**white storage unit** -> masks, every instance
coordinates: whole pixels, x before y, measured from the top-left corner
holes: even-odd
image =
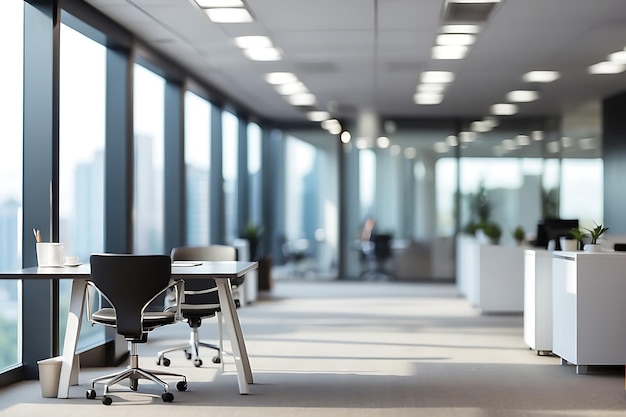
[[[553,352],[561,357],[563,361],[576,365],[578,373],[586,372],[586,367],[592,365],[626,365],[626,327],[623,322],[626,315],[626,303],[624,299],[626,292],[626,253],[622,252],[589,253],[583,252],[555,252],[553,259]]]
[[[531,349],[536,350],[539,355],[552,353],[553,314],[552,307],[552,272],[553,252],[542,249],[525,249],[524,254],[524,341]]]

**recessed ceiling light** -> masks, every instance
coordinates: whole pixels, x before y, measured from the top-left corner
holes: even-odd
[[[475,36],[471,34],[455,33],[446,33],[437,35],[436,40],[436,45],[449,46],[465,46],[472,45],[475,41]]]
[[[530,140],[529,136],[519,134],[521,135],[517,135],[515,138],[516,143],[520,146],[526,146],[530,144]]]
[[[417,151],[415,147],[407,147],[404,151],[404,157],[407,159],[412,159],[416,158],[417,154]]]
[[[446,0],[450,3],[473,3],[471,4],[478,3],[498,3],[502,0]]]
[[[390,140],[388,137],[384,136],[381,136],[377,138],[376,143],[379,148],[384,149],[388,148],[390,145]]]
[[[265,75],[265,80],[270,84],[274,85],[278,84],[291,83],[298,81],[296,75],[290,72],[273,72]]]
[[[289,95],[309,92],[308,88],[300,81],[296,81],[296,82],[277,85],[276,84],[275,88],[278,93],[282,95]]]
[[[425,71],[421,73],[420,79],[422,83],[451,83],[454,79],[454,75],[452,72],[444,71]]]
[[[531,132],[531,136],[534,142],[535,141],[542,141],[544,138],[544,132],[540,130],[536,130]]]
[[[199,7],[204,8],[220,8],[241,7],[245,7],[242,0],[195,0]]]
[[[518,110],[517,106],[513,104],[503,103],[498,103],[500,104],[495,104],[491,106],[491,113],[495,115],[505,116],[508,115],[512,115],[516,114]]]
[[[250,59],[256,61],[277,61],[281,59],[281,54],[279,50],[275,48],[251,48],[244,50],[244,54]]]
[[[325,111],[310,111],[306,113],[306,116],[309,121],[320,122],[326,120],[327,120],[331,117],[330,113],[329,113]]]
[[[416,90],[417,92],[432,93],[442,93],[445,89],[447,85],[447,84],[434,83],[431,83],[427,84],[418,84]]]
[[[346,143],[350,142],[351,138],[351,136],[350,132],[346,130],[341,133],[340,139],[342,143]]]
[[[234,39],[235,44],[239,47],[243,49],[250,48],[269,48],[273,46],[272,41],[266,36],[241,36]]]
[[[434,59],[463,59],[466,55],[468,50],[468,46],[439,46],[441,45],[432,47],[432,52],[431,57]]]
[[[507,100],[513,102],[529,102],[534,101],[538,99],[539,95],[537,91],[529,90],[515,90],[508,93],[506,97]]]
[[[560,77],[560,73],[557,71],[531,71],[523,75],[522,79],[526,82],[535,82],[548,83],[554,81]]]
[[[445,25],[440,28],[440,33],[463,34],[477,34],[480,30],[480,26],[476,25],[454,24],[449,25]]]
[[[450,146],[454,147],[458,146],[458,140],[457,136],[453,135],[450,135],[446,137],[445,143]]]
[[[253,19],[250,13],[244,8],[214,8],[210,9],[206,9],[204,10],[210,20],[216,23],[239,23],[252,22]]]
[[[321,127],[326,130],[329,130],[334,128],[337,127],[341,128],[341,126],[340,122],[336,119],[326,119],[321,122]]]
[[[470,124],[470,128],[472,131],[482,133],[492,131],[493,127],[489,122],[483,121],[475,121]]]
[[[588,67],[588,72],[591,74],[615,74],[620,73],[626,70],[626,65],[618,63],[606,61],[605,62],[601,62]]]
[[[300,93],[298,94],[294,94],[287,97],[288,102],[292,105],[297,106],[310,106],[315,104],[316,100],[315,96],[310,93]]]
[[[414,95],[414,100],[416,104],[425,105],[433,105],[440,104],[443,99],[443,95],[438,93],[418,93]]]
[[[608,56],[609,61],[614,62],[620,64],[626,64],[626,50],[625,50],[613,53]]]

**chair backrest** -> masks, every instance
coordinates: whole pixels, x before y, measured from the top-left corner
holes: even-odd
[[[172,261],[237,261],[237,251],[235,247],[224,245],[209,245],[207,246],[194,246],[176,247],[172,249],[171,254]],[[199,291],[209,289],[216,287],[215,281],[211,279],[194,279],[185,281],[185,304],[215,304],[219,303],[219,298],[217,292],[213,292],[201,294],[191,294],[187,291]]]
[[[91,272],[91,280],[106,299],[110,302],[116,313],[116,325],[118,333],[128,338],[139,338],[143,335],[142,315],[145,308],[150,302],[166,289],[170,281],[171,273],[171,259],[166,255],[140,255],[118,254],[94,254],[90,256]]]

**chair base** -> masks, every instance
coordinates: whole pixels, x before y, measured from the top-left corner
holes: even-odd
[[[170,360],[164,355],[168,353],[180,350],[184,351],[186,357],[189,361],[193,358],[193,365],[199,368],[203,363],[199,356],[199,347],[204,347],[212,349],[216,351],[217,355],[211,359],[214,364],[222,363],[222,346],[217,346],[213,344],[199,341],[198,328],[193,326],[192,329],[189,341],[185,344],[163,350],[157,353],[157,365],[170,366]],[[220,329],[220,342],[221,340],[221,327]]]
[[[161,386],[164,391],[161,396],[164,402],[172,402],[174,397],[169,390],[169,385],[158,376],[169,376],[183,378],[176,385],[177,391],[186,391],[187,387],[187,381],[186,376],[180,374],[165,372],[144,369],[138,367],[138,356],[133,343],[132,351],[130,357],[130,364],[128,368],[123,371],[106,375],[93,379],[91,383],[91,389],[87,390],[86,395],[87,399],[96,399],[95,385],[98,383],[103,383],[103,391],[102,402],[106,405],[110,405],[112,400],[109,394],[113,385],[117,384],[126,379],[130,379],[130,389],[137,392],[139,379],[147,379]]]

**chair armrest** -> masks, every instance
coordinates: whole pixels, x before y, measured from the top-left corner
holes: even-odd
[[[172,280],[167,288],[174,288],[175,298],[174,303],[166,309],[170,311],[174,310],[175,321],[182,321],[183,319],[181,306],[184,301],[184,280],[180,279]]]

